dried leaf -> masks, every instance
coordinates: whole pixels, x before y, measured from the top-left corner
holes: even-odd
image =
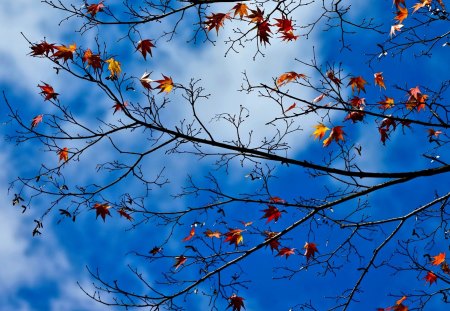
[[[149,56],[152,56],[152,53],[151,48],[156,46],[152,43],[152,41],[148,39],[143,40],[139,41],[136,50],[139,51],[140,51],[146,61],[146,57],[147,53],[151,55]]]
[[[95,203],[93,207],[96,211],[96,219],[97,219],[99,215],[100,215],[103,220],[104,222],[107,215],[111,216],[109,209],[112,207],[106,203]]]
[[[58,151],[59,161],[63,160],[65,162],[69,161],[68,160],[68,149],[69,148],[66,147],[62,148],[62,149]]]

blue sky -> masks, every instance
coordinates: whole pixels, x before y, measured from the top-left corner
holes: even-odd
[[[158,272],[170,270],[173,261],[171,257],[154,264],[133,255],[133,251],[145,253],[163,241],[169,229],[163,225],[144,223],[132,231],[129,224],[116,213],[104,223],[90,210],[83,211],[74,223],[63,218],[55,210],[45,219],[43,235],[32,239],[33,220],[40,217],[51,202],[51,198],[37,198],[26,213],[10,203],[15,190],[8,191],[8,184],[19,175],[33,176],[41,162],[55,164],[57,158],[37,143],[29,142],[17,146],[2,139],[0,161],[7,164],[0,173],[2,211],[0,219],[0,286],[3,292],[0,298],[0,310],[40,311],[49,310],[75,311],[108,310],[112,308],[94,302],[79,289],[78,282],[89,292],[93,281],[86,268],[97,269],[110,281],[117,280],[131,289],[142,292],[143,288],[127,267],[136,267],[153,284],[160,277]],[[353,17],[364,16],[369,12],[375,17],[384,18],[386,35],[381,36],[347,37],[354,49],[350,51],[337,49],[337,32],[313,32],[307,41],[302,38],[290,44],[273,39],[271,45],[262,49],[266,56],[254,59],[254,43],[224,57],[227,46],[220,40],[233,34],[231,25],[220,30],[217,43],[185,44],[191,33],[183,28],[172,42],[159,41],[152,57],[145,62],[127,40],[116,41],[124,33],[120,27],[99,28],[100,36],[108,42],[111,51],[122,63],[123,69],[136,78],[150,70],[154,79],[164,74],[172,76],[175,82],[188,83],[191,78],[198,78],[211,97],[200,103],[200,118],[208,121],[220,112],[236,113],[241,104],[248,109],[251,116],[245,123],[245,130],[254,130],[253,142],[274,134],[274,127],[264,125],[279,113],[278,109],[254,94],[247,95],[237,91],[242,83],[242,71],[246,72],[251,81],[270,84],[280,74],[287,71],[303,72],[313,79],[318,75],[294,59],[299,58],[308,62],[313,56],[313,45],[320,63],[329,64],[342,62],[345,73],[370,77],[376,72],[383,72],[388,83],[410,88],[419,85],[437,85],[449,70],[442,65],[448,52],[436,48],[433,58],[404,56],[403,63],[388,57],[368,68],[363,53],[373,48],[373,42],[386,39],[392,16],[391,0],[373,8],[369,4],[355,3]],[[10,103],[28,120],[40,113],[52,113],[52,108],[43,101],[36,86],[44,81],[52,85],[66,104],[87,124],[94,124],[99,119],[115,123],[120,116],[111,114],[111,102],[91,86],[63,75],[57,76],[45,60],[28,56],[29,47],[21,32],[34,43],[46,38],[50,42],[65,44],[76,42],[79,47],[86,48],[94,45],[95,29],[80,36],[78,20],[70,20],[57,26],[65,15],[37,1],[18,0],[0,5],[0,84]],[[224,274],[224,278],[239,272],[244,280],[253,280],[245,288],[240,288],[238,294],[245,297],[246,310],[298,310],[301,303],[312,301],[321,311],[331,307],[334,301],[324,297],[336,295],[336,288],[350,287],[359,275],[356,269],[365,262],[354,258],[351,266],[339,257],[335,265],[344,264],[338,276],[319,277],[319,267],[312,267],[294,276],[290,281],[272,279],[282,272],[276,268],[286,266],[297,269],[305,264],[303,256],[293,256],[286,260],[272,255],[267,248],[251,256]],[[380,143],[377,128],[372,124],[372,131],[346,123],[350,142],[363,147],[364,155],[358,162],[360,167],[373,171],[399,171],[437,167],[421,154],[433,152],[423,128],[395,132],[385,146]],[[211,204],[210,196],[188,197],[175,200],[170,196],[179,193],[189,174],[198,184],[209,185],[203,177],[213,168],[214,159],[197,161],[194,157],[159,154],[145,162],[146,173],[155,174],[163,167],[171,183],[161,188],[152,189],[146,203],[153,208],[165,211]],[[419,180],[371,195],[367,214],[374,219],[399,215],[431,200],[435,192],[444,193],[449,180],[444,174],[430,181]],[[349,309],[371,309],[390,306],[397,299],[387,296],[413,290],[429,290],[420,274],[405,273],[393,278],[389,269],[375,269],[363,283],[364,292],[356,297],[360,302]],[[277,179],[271,182],[271,193],[288,201],[322,195],[325,186],[337,186],[333,181],[325,178],[312,178],[299,169],[283,166],[276,168]],[[294,247],[301,253],[304,242],[313,239],[324,254],[344,238],[341,231],[318,218],[314,223],[316,227],[312,235],[307,224],[287,235],[281,244]],[[240,227],[240,220],[253,221],[262,229],[280,230],[302,215],[300,211],[286,213],[278,223],[266,225],[264,220],[260,219],[264,206],[253,204],[233,204],[227,211],[229,227]],[[232,162],[228,171],[214,169],[213,174],[221,181],[224,192],[238,194],[257,191],[262,184],[245,177],[252,168],[250,163]],[[312,117],[302,120],[303,133],[289,136],[286,141],[291,147],[290,154],[303,160],[327,157],[327,150],[311,138],[313,127],[320,119]],[[109,150],[100,148],[86,153],[80,163],[74,162],[65,167],[66,174],[76,182],[102,181],[105,176],[94,173],[96,164],[118,156]],[[216,214],[184,218],[164,250],[168,254],[178,254],[185,251],[181,239],[189,233],[191,223],[196,220],[204,220],[207,226],[215,226]],[[180,105],[180,92],[171,96],[170,108],[165,117],[174,124],[189,112],[188,107]],[[142,136],[127,133],[116,138],[121,145],[132,148],[143,148]],[[185,304],[187,310],[206,310],[209,302],[205,295],[192,295]],[[362,252],[368,251],[386,236],[381,232],[366,233],[375,244],[363,239],[355,240]],[[220,139],[227,140],[234,134],[225,123],[208,122],[208,126]],[[262,238],[255,229],[248,229],[243,248],[252,246]],[[8,123],[2,104],[1,135],[5,136],[14,132],[14,125]],[[316,8],[312,6],[299,11],[295,19],[305,21],[313,18]],[[429,251],[433,254],[446,249],[449,243],[441,237]],[[128,180],[119,190],[143,192],[136,182]],[[367,99],[378,100],[383,92],[368,87]],[[355,208],[355,202],[342,204],[334,213],[345,215],[347,209]],[[440,299],[434,298],[426,310],[442,310]],[[150,27],[141,29],[143,36],[154,37],[159,30]],[[301,90],[301,97],[314,99],[318,94],[309,90]],[[193,272],[186,267],[177,276],[193,277]],[[225,309],[227,301],[219,297],[219,310]],[[207,293],[211,284],[207,282],[198,289]],[[217,7],[213,12],[231,8],[229,4]],[[393,251],[394,242],[384,250],[388,254]],[[443,160],[448,156],[441,147],[439,154]],[[114,198],[116,189],[105,194]],[[129,96],[137,101],[139,94]],[[409,229],[401,233],[408,237]]]

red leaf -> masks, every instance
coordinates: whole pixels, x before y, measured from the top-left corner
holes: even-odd
[[[32,129],[37,126],[40,122],[42,122],[43,115],[41,114],[42,115],[38,115],[33,118],[31,123],[31,127]]]
[[[266,21],[263,22],[258,24],[257,27],[257,35],[259,38],[261,43],[265,45],[268,43],[270,44],[269,39],[271,37],[270,33],[271,33],[270,27],[271,25]]]
[[[207,17],[207,21],[205,21],[205,23],[207,31],[210,31],[215,28],[216,29],[216,33],[218,34],[219,28],[223,26],[226,19],[231,19],[230,14],[228,13],[212,13],[212,15],[208,16]]]
[[[116,104],[111,107],[115,109],[114,110],[113,114],[114,114],[118,111],[120,111],[124,109],[124,107],[128,106],[128,103],[127,102],[121,103],[117,102]]]
[[[270,246],[272,253],[274,249],[278,251],[280,246],[280,243],[278,239],[275,239],[268,243],[269,247]],[[278,232],[272,232],[266,231],[264,232],[266,236],[265,242],[266,241],[272,238],[278,234]]]
[[[87,6],[87,13],[91,15],[91,17],[95,17],[95,15],[99,12],[103,11],[104,7],[105,7],[102,0],[100,2],[96,4],[92,4]]]
[[[152,43],[152,41],[148,39],[147,39],[139,41],[136,50],[141,52],[145,60],[146,60],[146,56],[148,52],[152,57],[152,53],[151,48],[156,46]]]
[[[69,148],[65,147],[64,148],[58,151],[59,161],[64,160],[64,162],[67,162],[68,160],[68,149]]]
[[[56,48],[57,47],[53,44],[50,44],[45,41],[40,42],[42,43],[35,44],[31,46],[32,53],[31,51],[30,55],[33,56],[49,56],[49,53],[54,53],[54,51]]]
[[[270,205],[267,207],[269,208],[262,211],[265,212],[264,216],[261,218],[267,218],[266,224],[273,220],[276,222],[278,221],[278,220],[281,216],[281,211],[277,208],[274,206]]]
[[[318,250],[315,243],[310,243],[306,242],[304,246],[305,251],[304,255],[305,255],[308,262],[310,258],[315,256],[315,253],[319,251]]]
[[[243,230],[239,229],[230,229],[227,233],[223,234],[227,237],[226,238],[224,241],[225,242],[229,242],[230,245],[234,243],[237,248],[238,244],[243,243],[243,238],[242,234]]]
[[[339,140],[345,141],[344,140],[342,126],[335,126],[337,127],[333,127],[328,138],[326,138],[323,142],[323,147],[326,147],[331,144],[332,141],[339,142]]]
[[[104,222],[107,215],[111,216],[109,209],[112,207],[106,203],[101,203],[103,204],[97,203],[95,203],[93,209],[97,210],[96,211],[96,219],[97,219],[99,215],[100,215],[103,220]]]
[[[229,302],[227,309],[231,307],[232,309],[232,311],[240,311],[242,307],[243,308],[245,309],[244,302],[243,303],[244,298],[240,297],[235,294],[232,295],[232,296],[228,298]]]
[[[175,269],[176,270],[187,261],[187,258],[184,256],[183,255],[175,257],[176,262],[175,263],[173,266]]]
[[[120,216],[125,218],[130,221],[133,221],[133,219],[130,214],[126,212],[124,208],[122,208],[117,212],[121,215]]]
[[[276,256],[286,256],[286,260],[290,255],[294,255],[295,253],[295,248],[291,248],[283,247],[278,253]]]
[[[429,285],[433,285],[432,284],[437,282],[437,277],[433,272],[429,271],[428,271],[425,277],[424,276],[425,281],[429,283]]]
[[[44,82],[43,81],[44,85],[38,85],[38,86],[41,90],[41,95],[42,93],[45,97],[45,101],[48,100],[52,99],[56,100],[57,98],[58,93],[54,92],[54,91],[53,87],[48,84]]]
[[[162,251],[162,249],[163,248],[155,246],[148,252],[154,256]]]
[[[195,227],[192,227],[190,231],[189,235],[182,239],[184,240],[181,241],[185,242],[191,239],[192,239],[192,238],[195,234]]]
[[[56,50],[57,50],[52,56],[55,60],[62,59],[63,59],[65,63],[69,59],[73,60],[73,55],[76,49],[76,44],[74,43],[68,47],[64,45],[59,46],[55,46]]]
[[[334,83],[335,83],[338,88],[339,88],[342,83],[340,79],[336,77],[334,72],[331,70],[330,69],[327,73],[327,77]]]
[[[293,103],[292,105],[288,107],[289,108],[285,110],[285,113],[295,108],[296,108],[296,103]]]
[[[95,70],[93,71],[100,71],[102,68],[102,61],[99,54],[93,54],[91,50],[89,49],[86,49],[82,58],[82,62],[85,63],[87,62],[87,66],[85,67],[93,66],[91,67]]]

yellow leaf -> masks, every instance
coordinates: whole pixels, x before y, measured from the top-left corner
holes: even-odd
[[[314,139],[318,139],[321,140],[324,136],[327,131],[330,130],[330,129],[323,124],[322,123],[318,123],[320,124],[314,126],[315,128],[315,130],[312,135],[314,135]]]
[[[110,72],[110,78],[112,79],[116,79],[117,77],[121,72],[121,64],[113,58],[110,58],[104,62],[108,63],[108,69]]]

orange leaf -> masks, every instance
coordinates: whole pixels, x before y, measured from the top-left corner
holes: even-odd
[[[403,20],[407,18],[408,14],[408,11],[406,7],[402,7],[398,6],[397,8],[398,10],[396,15],[394,19],[398,21],[398,24],[402,24]]]
[[[246,221],[240,221],[243,225],[245,227],[251,226],[253,223],[252,221],[244,222]]]
[[[41,114],[42,115],[38,115],[33,118],[31,123],[31,127],[32,129],[37,126],[40,122],[42,122],[43,115]]]
[[[424,276],[425,281],[429,283],[429,285],[430,285],[437,282],[437,277],[433,272],[429,271],[428,271],[425,277]]]
[[[414,14],[415,12],[421,8],[426,7],[424,6],[428,6],[432,3],[431,2],[430,0],[421,0],[421,2],[416,3],[413,7],[414,9],[412,13]]]
[[[405,296],[403,296],[403,297],[396,301],[396,305],[401,305],[404,301],[405,300],[408,298]]]
[[[287,202],[279,197],[275,196],[274,197],[270,197],[269,200],[272,203],[281,203],[283,204]]]
[[[216,33],[218,34],[219,28],[223,26],[226,19],[231,19],[229,13],[212,13],[212,15],[205,17],[208,19],[205,22],[206,27],[207,31],[210,31],[215,28],[216,29]]]
[[[58,151],[59,161],[64,160],[64,162],[67,162],[68,160],[68,149],[69,148],[65,147],[64,148]]]
[[[226,237],[227,238],[223,241],[225,242],[229,242],[230,245],[234,243],[237,248],[238,244],[243,243],[243,238],[242,234],[243,230],[239,229],[229,229],[231,230],[224,234]]]
[[[152,41],[148,39],[146,39],[138,42],[138,44],[136,50],[141,52],[145,60],[146,60],[146,56],[148,52],[152,57],[152,53],[151,48],[156,46],[152,43]]]
[[[380,104],[379,108],[385,110],[393,107],[394,105],[394,99],[389,97],[385,96],[385,99],[382,101],[378,102],[378,104]]]
[[[96,203],[93,208],[96,210],[96,219],[97,219],[99,215],[100,215],[103,220],[104,222],[107,215],[111,216],[109,209],[112,207],[106,203],[100,204],[101,203]]]
[[[287,72],[279,76],[276,82],[277,86],[282,86],[293,81],[301,78],[305,80],[307,77],[306,75],[297,73],[292,71],[288,72]]]
[[[263,212],[265,212],[264,216],[261,218],[267,218],[266,224],[273,220],[275,221],[276,223],[281,216],[281,212],[278,208],[274,207],[276,206],[268,205],[268,209],[263,210]]]
[[[85,67],[92,66],[92,69],[93,67],[95,71],[97,70],[101,70],[102,66],[102,61],[99,54],[93,54],[91,50],[89,49],[87,49],[84,53],[83,57],[82,58],[83,63],[87,62],[87,66]]]
[[[439,265],[445,261],[446,254],[444,253],[439,253],[438,255],[433,257],[432,265],[436,265],[435,266]]]
[[[318,250],[315,243],[310,243],[306,242],[304,246],[305,251],[304,255],[305,255],[308,262],[310,258],[315,256],[315,253],[319,251]]]
[[[361,77],[363,76],[357,76],[359,77],[354,77],[350,78],[350,80],[347,86],[351,86],[352,90],[352,92],[355,92],[355,88],[358,92],[358,94],[361,90],[365,92],[365,84],[367,84],[367,82]]]
[[[91,15],[91,17],[95,17],[95,15],[99,12],[103,11],[104,7],[103,1],[98,2],[100,3],[88,5],[87,9],[87,13]]]
[[[293,103],[292,105],[288,107],[288,109],[284,111],[285,113],[295,108],[296,108],[296,103]]]
[[[133,219],[129,213],[124,210],[126,209],[122,208],[117,212],[121,215],[120,216],[125,218],[130,221],[133,221]]]
[[[45,101],[48,100],[52,99],[56,100],[57,98],[58,93],[55,93],[53,87],[48,84],[44,82],[43,81],[44,85],[38,85],[38,86],[41,90],[41,95],[42,93],[45,97]]]
[[[294,255],[295,253],[295,248],[293,248],[283,247],[278,253],[276,256],[286,256],[286,260],[290,255]]]
[[[406,0],[393,0],[393,3],[397,8],[401,5],[399,4],[403,4],[403,6],[406,6],[405,1]]]
[[[241,307],[245,309],[244,302],[243,303],[244,298],[240,297],[235,294],[234,294],[228,298],[229,302],[227,309],[231,307],[232,307],[232,311],[241,311]]]
[[[187,258],[184,256],[183,255],[175,257],[176,262],[175,263],[173,266],[175,269],[175,270],[177,269],[187,261]]]
[[[374,75],[375,85],[378,85],[383,88],[386,89],[384,81],[384,77],[382,76],[382,72],[378,72],[380,73],[375,73]]]
[[[159,80],[155,80],[155,82],[159,84],[156,88],[158,88],[160,89],[159,93],[164,92],[169,93],[173,88],[173,81],[171,77],[168,77],[164,75],[162,75],[164,79]]]
[[[73,59],[73,53],[74,53],[76,49],[76,45],[75,43],[67,47],[64,45],[59,46],[55,46],[55,48],[57,51],[51,56],[54,57],[56,61],[57,60],[62,58],[66,63],[68,59],[74,60]]]
[[[317,139],[321,140],[324,136],[327,131],[330,130],[330,129],[323,124],[322,123],[318,123],[320,124],[314,126],[315,128],[315,130],[312,135],[314,135],[314,139],[316,140]]]
[[[327,147],[331,143],[333,139],[337,142],[340,140],[344,141],[342,126],[335,126],[337,127],[333,127],[328,138],[323,141],[323,147]]]
[[[214,238],[219,238],[221,237],[221,233],[218,231],[214,231],[213,233],[213,231],[209,229],[205,231],[204,234],[207,237],[212,238],[216,237]]]
[[[248,8],[246,4],[242,3],[238,3],[231,9],[235,10],[234,12],[234,16],[239,15],[241,20],[244,16],[248,16]]]
[[[195,234],[195,227],[192,227],[189,233],[189,235],[182,239],[184,240],[181,241],[185,242],[191,239],[192,239],[192,238]]]

